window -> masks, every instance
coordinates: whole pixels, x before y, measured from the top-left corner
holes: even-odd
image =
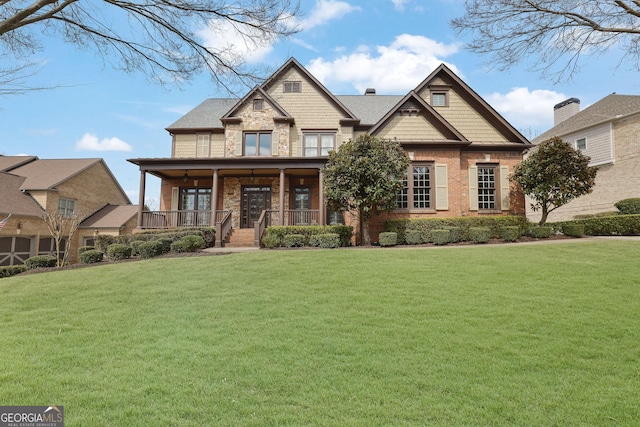
[[[581,150],[586,150],[587,145],[586,142],[586,138],[581,138],[577,140],[576,141],[576,149]]]
[[[285,81],[283,87],[284,93],[300,93],[301,91],[301,82],[299,81]]]
[[[272,136],[271,132],[265,133],[256,132],[254,133],[244,133],[244,156],[267,156],[271,155],[271,149],[272,151],[271,143],[272,145],[271,136]]]
[[[432,93],[432,103],[431,103],[433,107],[446,106],[448,105],[447,100],[447,93],[438,92],[436,93]]]
[[[478,166],[478,210],[492,210],[496,209],[496,168],[493,166]]]
[[[70,217],[75,214],[76,202],[75,200],[63,198],[59,198],[58,212],[60,216],[66,217]]]
[[[304,157],[328,156],[329,151],[335,150],[335,133],[304,133]]]
[[[39,239],[38,251],[38,255],[56,255],[56,243],[54,238],[48,237]],[[62,259],[66,250],[67,240],[63,238],[60,241],[60,255]]]
[[[310,209],[310,187],[294,187],[294,209]]]
[[[262,111],[263,109],[264,103],[263,99],[254,99],[253,102],[253,110],[256,111]]]
[[[178,216],[178,223],[182,226],[209,226],[211,218],[211,188],[192,188],[184,187],[180,189],[180,209],[182,212]]]
[[[400,209],[432,209],[432,165],[417,164],[409,166],[409,171],[403,181],[403,187],[397,197],[397,207]]]
[[[209,157],[210,147],[210,135],[197,135],[196,157]]]

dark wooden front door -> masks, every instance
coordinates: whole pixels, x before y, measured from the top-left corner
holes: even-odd
[[[258,220],[263,210],[267,210],[271,208],[271,188],[263,186],[248,186],[242,188],[242,205],[241,228],[250,228],[254,227],[254,223]]]

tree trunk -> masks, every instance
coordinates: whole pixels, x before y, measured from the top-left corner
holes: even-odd
[[[370,242],[369,225],[369,219],[365,219],[367,220],[361,220],[361,238],[362,236],[361,245],[364,246],[368,246],[372,243]]]
[[[546,206],[543,206],[542,209],[542,213],[541,218],[539,222],[539,226],[543,226],[545,223],[547,219],[548,215],[548,210]]]

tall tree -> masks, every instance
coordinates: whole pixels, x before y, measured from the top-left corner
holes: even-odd
[[[239,52],[248,48],[264,47],[279,38],[293,34],[292,18],[298,11],[297,5],[288,0],[236,0],[232,1],[210,0],[107,0],[95,2],[87,0],[34,0],[30,2],[15,0],[0,0],[0,61],[3,65],[0,72],[4,79],[0,84],[20,80],[21,85],[15,93],[24,91],[24,70],[29,67],[34,53],[43,50],[43,40],[47,37],[57,37],[83,48],[91,48],[102,57],[103,61],[113,60],[114,66],[125,71],[140,71],[161,84],[181,82],[204,70],[209,71],[215,83],[231,90],[238,82],[251,86],[258,80],[257,70],[247,67],[243,57]],[[237,39],[236,46],[225,40],[233,35]],[[211,43],[206,41],[208,32],[215,34]],[[18,78],[11,71],[18,73]]]
[[[640,70],[640,0],[465,0],[466,15],[451,21],[452,27],[461,32],[471,31],[475,36],[468,48],[477,53],[490,55],[490,62],[503,69],[531,58],[535,58],[532,68],[558,81],[571,77],[578,69],[580,56],[602,54],[615,45],[623,52],[625,58],[635,69]]]
[[[590,159],[557,136],[536,146],[531,154],[516,167],[510,179],[518,184],[526,195],[530,196],[535,201],[530,205],[533,211],[541,211],[541,218],[538,225],[543,225],[546,221],[549,213],[580,196],[590,193],[595,183],[597,168],[588,166]]]
[[[325,169],[324,188],[325,200],[332,209],[339,210],[349,210],[356,215],[360,224],[360,240],[363,245],[370,245],[369,223],[370,219],[382,211],[390,211],[395,209],[397,195],[400,190],[410,162],[399,143],[394,140],[387,140],[368,135],[364,135],[356,139],[343,143],[337,151],[330,152]]]

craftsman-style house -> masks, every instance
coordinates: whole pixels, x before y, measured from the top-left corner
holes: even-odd
[[[145,211],[139,204],[138,227],[142,229],[197,225],[214,225],[218,227],[217,244],[222,244],[228,234],[255,233],[254,244],[258,244],[262,230],[268,225],[325,224],[346,222],[352,226],[355,220],[348,215],[328,210],[323,199],[323,168],[330,150],[338,150],[342,142],[366,134],[399,140],[411,160],[405,188],[398,196],[398,209],[391,214],[379,218],[371,238],[376,238],[386,217],[444,217],[486,215],[524,214],[524,199],[509,183],[508,176],[531,144],[523,136],[445,65],[441,65],[413,90],[404,95],[377,95],[373,88],[360,95],[341,96],[331,93],[295,59],[290,59],[261,85],[254,88],[241,99],[207,99],[166,129],[172,137],[171,158],[140,158],[128,160],[140,167],[140,200],[144,201],[146,173],[162,178],[160,211]]]

